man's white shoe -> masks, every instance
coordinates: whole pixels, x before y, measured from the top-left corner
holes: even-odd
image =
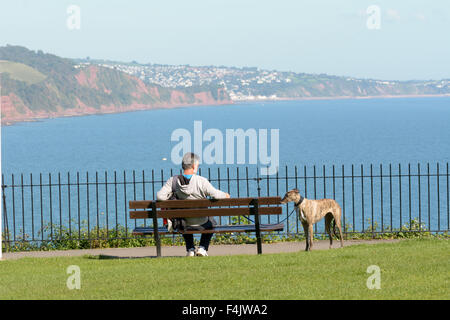
[[[188,251],[187,252],[186,256],[189,257],[194,257],[195,255],[195,251],[196,250],[192,249]]]
[[[207,252],[203,247],[199,247],[196,253],[196,256],[208,256]]]

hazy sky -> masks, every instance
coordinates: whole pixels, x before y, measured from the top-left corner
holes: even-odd
[[[12,44],[74,58],[85,57],[168,64],[249,66],[286,71],[329,74],[382,79],[433,79],[450,78],[450,0],[309,0],[164,0],[158,1],[140,0],[70,0],[0,0],[0,45]],[[67,22],[72,16],[67,11],[71,4],[80,8],[80,29],[69,30]],[[367,8],[375,4],[380,10],[379,20],[375,15],[367,13]],[[378,22],[380,29],[370,29],[367,24],[368,20]]]

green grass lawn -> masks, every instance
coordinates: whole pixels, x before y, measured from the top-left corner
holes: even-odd
[[[307,252],[255,255],[180,258],[100,259],[92,257],[28,258],[0,262],[0,299],[450,299],[450,240],[423,239],[419,240],[406,240],[396,243],[351,246],[340,249]],[[69,290],[65,284],[69,276],[66,272],[68,265],[78,265],[81,270],[81,290]],[[381,289],[369,290],[365,284],[370,275],[366,271],[369,265],[378,265],[381,270]]]

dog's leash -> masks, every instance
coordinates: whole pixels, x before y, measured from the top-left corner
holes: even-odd
[[[285,219],[279,222],[280,223],[282,223],[288,219],[292,214],[295,210],[295,205],[293,209]],[[255,222],[246,216],[242,216],[245,218],[249,221],[253,223],[255,223]]]

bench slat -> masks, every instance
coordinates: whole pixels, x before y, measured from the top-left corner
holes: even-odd
[[[188,200],[176,200],[156,201],[157,208],[206,208],[210,207],[233,206],[248,206],[253,205],[254,198],[230,198],[226,199],[210,199]],[[153,201],[149,200],[139,200],[135,201],[129,201],[129,209],[146,209],[151,208]],[[258,197],[259,205],[280,205],[281,197]]]
[[[187,234],[210,233],[219,233],[242,232],[256,232],[255,225],[218,225],[214,229],[201,231],[197,230],[187,230],[183,232],[173,232],[176,234]],[[261,231],[283,231],[284,227],[283,222],[278,224],[260,224]],[[144,235],[153,234],[153,228],[149,227],[136,227],[133,231],[133,235]],[[171,234],[166,227],[158,227],[158,234]]]
[[[216,216],[232,216],[253,215],[253,208],[214,208],[210,209],[200,208],[195,209],[187,209],[165,210],[157,210],[157,218],[186,218],[193,217]],[[278,215],[282,213],[282,207],[259,207],[259,215],[272,215],[276,214]],[[130,211],[130,219],[144,219],[153,217],[152,211]]]

